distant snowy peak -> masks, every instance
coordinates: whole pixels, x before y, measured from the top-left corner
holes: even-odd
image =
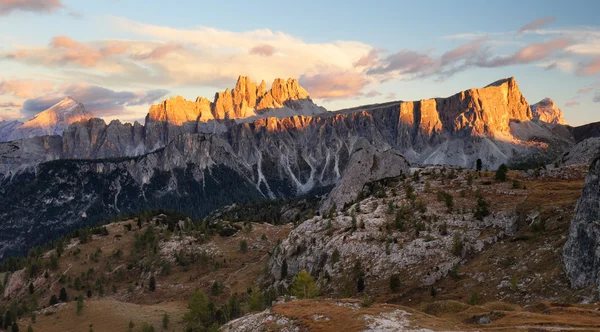
[[[24,123],[20,128],[44,128],[49,129],[64,124],[68,125],[81,120],[87,120],[93,117],[93,114],[89,112],[85,109],[84,105],[67,96],[66,98],[56,104],[48,109],[37,114],[30,120]]]
[[[48,109],[37,114],[31,119],[24,123],[17,122],[10,127],[2,131],[3,126],[0,124],[0,141],[9,141],[47,135],[61,135],[68,126],[73,123],[82,120],[86,121],[94,117],[93,113],[88,112],[83,105],[70,97],[67,97]]]
[[[558,107],[556,105],[552,99],[548,98],[545,98],[539,102],[530,106],[534,117],[534,119],[544,122],[554,124],[560,124],[565,125],[567,124],[564,118],[562,110]]]

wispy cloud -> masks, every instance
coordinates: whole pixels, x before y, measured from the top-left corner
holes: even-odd
[[[55,88],[55,84],[52,82],[44,80],[24,79],[2,79],[0,82],[0,95],[8,95],[21,98],[31,98],[53,91]]]
[[[344,98],[362,95],[361,90],[367,85],[368,81],[362,74],[349,71],[342,71],[334,69],[329,69],[316,74],[302,75],[299,80],[299,83],[309,91],[312,91],[311,96],[315,98],[330,99]]]
[[[565,107],[572,107],[580,105],[579,101],[575,100],[570,100],[565,103]]]
[[[157,60],[162,59],[170,53],[179,51],[184,50],[184,46],[182,44],[171,42],[156,47],[149,52],[140,54],[133,55],[132,58],[139,60]]]
[[[0,102],[0,108],[19,108],[23,106],[23,102],[18,102],[20,101],[14,102],[14,101],[12,102]]]
[[[40,13],[51,13],[57,10],[65,7],[61,0],[0,0],[0,16],[9,14],[15,11],[20,11]]]
[[[592,91],[594,89],[591,87],[586,87],[588,88],[584,88],[577,91],[578,94],[586,94]]]
[[[580,63],[579,68],[577,73],[580,75],[594,75],[600,72],[600,57],[598,57],[588,62],[584,62]]]
[[[535,30],[543,27],[548,24],[556,21],[556,17],[543,17],[535,20],[521,27],[517,32],[522,33],[529,30]]]

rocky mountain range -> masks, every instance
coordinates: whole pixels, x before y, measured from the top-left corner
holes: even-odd
[[[560,110],[549,111],[541,105],[531,108],[513,78],[503,79],[482,88],[463,91],[450,97],[408,102],[400,101],[329,112],[313,103],[308,94],[295,79],[276,79],[268,90],[264,82],[257,84],[245,77],[239,77],[235,89],[217,93],[212,102],[205,98],[189,101],[181,97],[171,98],[151,107],[144,125],[90,118],[78,103],[68,99],[32,120],[36,123],[47,123],[46,133],[59,134],[63,124],[78,116],[81,120],[72,123],[59,135],[40,136],[0,143],[0,219],[5,221],[0,227],[13,235],[0,241],[0,254],[19,252],[33,243],[41,243],[48,238],[112,215],[158,207],[184,210],[199,219],[218,206],[251,199],[292,197],[338,183],[360,145],[383,153],[391,151],[412,164],[447,164],[473,168],[477,159],[482,159],[485,168],[495,169],[499,164],[528,165],[551,161],[576,144],[578,129],[560,124]],[[64,109],[62,118],[58,109]]]

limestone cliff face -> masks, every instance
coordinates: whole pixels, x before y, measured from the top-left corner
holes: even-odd
[[[574,218],[571,224],[567,241],[565,245],[563,258],[565,271],[570,280],[573,287],[577,288],[594,285],[600,288],[600,158],[597,158],[590,166],[590,171],[586,179],[582,193],[576,207]]]
[[[545,98],[539,102],[535,104],[531,105],[532,112],[535,119],[541,121],[552,124],[558,124],[565,125],[567,124],[564,118],[562,110],[556,106],[553,100],[549,98]]]
[[[574,144],[567,129],[565,134],[557,135],[558,125],[551,128],[538,121],[533,121],[531,110],[513,78],[498,81],[484,88],[467,90],[448,97],[409,102],[393,102],[331,112],[327,112],[313,104],[305,90],[300,87],[296,80],[276,80],[269,91],[263,82],[257,86],[247,78],[241,76],[233,91],[219,93],[214,104],[200,97],[195,103],[177,96],[152,107],[147,117],[145,126],[111,125],[111,132],[106,132],[107,126],[100,120],[73,124],[64,136],[63,158],[96,158],[129,156],[150,152],[167,145],[178,136],[185,133],[211,133],[225,138],[240,157],[259,172],[267,168],[260,165],[268,160],[280,174],[293,174],[294,178],[283,192],[289,193],[324,184],[332,184],[338,179],[356,140],[362,137],[378,149],[386,150],[392,147],[401,152],[410,163],[431,164],[450,164],[473,168],[477,159],[482,159],[485,167],[493,169],[502,163],[513,163],[536,156],[550,162]],[[278,196],[287,195],[269,190],[261,179],[257,185],[263,187],[263,192]],[[255,115],[245,119],[221,120],[249,114],[251,110]],[[262,108],[282,105],[282,108]]]
[[[86,159],[109,158],[140,155],[146,152],[144,139],[145,131],[143,126],[137,122],[133,124],[127,123],[124,124],[117,120],[113,120],[107,125],[104,120],[98,118],[94,118],[87,121],[79,122],[71,126],[63,133],[62,140],[62,156],[65,158]]]
[[[212,113],[210,101],[206,98],[198,97],[195,102],[187,100],[181,96],[177,96],[166,100],[159,104],[151,106],[145,122],[145,145],[150,151],[165,145],[172,139],[183,133],[195,133],[198,123],[204,123],[215,119]]]

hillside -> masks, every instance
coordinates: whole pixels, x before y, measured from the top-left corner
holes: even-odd
[[[357,224],[353,227],[351,205],[332,216],[320,216],[311,199],[276,203],[272,213],[261,214],[259,202],[222,209],[211,216],[209,224],[194,222],[179,214],[146,214],[113,222],[99,228],[78,231],[62,243],[62,257],[56,258],[56,250],[33,250],[23,269],[13,260],[7,261],[6,268],[12,263],[16,272],[8,274],[2,301],[4,308],[17,308],[22,330],[31,324],[35,331],[78,331],[92,324],[95,331],[125,330],[132,320],[137,331],[146,322],[158,329],[166,312],[170,318],[169,329],[184,330],[188,300],[197,287],[209,295],[217,308],[215,319],[227,331],[250,331],[257,327],[276,323],[313,331],[327,330],[343,324],[350,330],[375,329],[379,327],[443,330],[520,330],[560,327],[599,328],[595,305],[561,304],[593,302],[588,288],[572,291],[562,269],[560,257],[575,203],[579,197],[586,168],[573,166],[551,174],[543,170],[526,172],[510,171],[506,182],[495,182],[493,172],[479,172],[456,168],[432,167],[418,169],[413,175],[368,184],[358,199]],[[268,307],[277,296],[292,293],[293,276],[301,269],[309,269],[318,287],[319,298],[298,301],[279,299],[268,312],[251,315],[226,323],[231,318]],[[344,282],[328,262],[311,265],[310,251],[318,251],[324,243],[330,249],[338,233],[346,242],[336,244],[343,267],[349,269]],[[481,221],[472,220],[467,230],[461,223],[472,218],[478,195],[484,197],[490,214]],[[412,202],[427,212],[414,211],[398,230],[397,213]],[[296,220],[296,224],[274,225],[263,223],[244,223],[255,213],[273,221]],[[52,295],[58,296],[64,286],[71,301],[48,308]],[[311,243],[307,251],[286,249],[294,240]],[[237,313],[223,320],[217,312],[228,313],[234,292]],[[85,295],[83,311],[78,316],[73,298],[79,294]],[[287,270],[285,281],[277,264],[285,251]],[[369,258],[357,260],[352,254],[357,247],[369,253]],[[415,257],[397,262],[393,268],[386,267],[388,257]],[[454,233],[462,234],[462,249],[457,252]],[[36,322],[32,324],[29,311],[37,302]],[[351,275],[357,261],[362,263],[362,274]],[[315,216],[296,217],[297,212],[312,210]],[[155,292],[148,289],[151,275],[157,280]],[[453,209],[449,213],[446,194],[452,195]],[[391,289],[391,276],[398,276],[398,285]],[[259,305],[251,301],[261,288]],[[247,252],[242,249],[242,240],[246,240]],[[391,214],[390,202],[397,202]],[[362,278],[362,289],[355,288]],[[29,293],[30,282],[35,290]]]

